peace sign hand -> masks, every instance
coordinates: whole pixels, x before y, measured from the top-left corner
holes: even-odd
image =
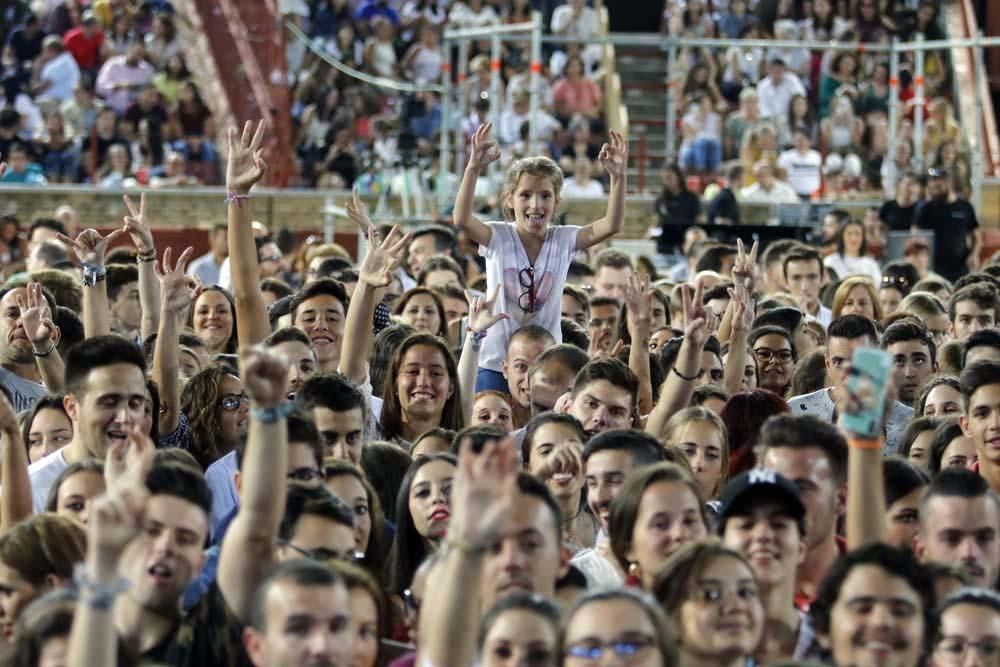
[[[627,142],[618,131],[611,130],[609,133],[609,142],[604,144],[599,152],[598,159],[611,178],[621,178],[626,175],[629,146]]]
[[[153,235],[147,219],[146,210],[146,193],[141,193],[140,198],[140,203],[138,211],[127,194],[122,198],[130,214],[124,217],[124,230],[129,234],[134,245],[140,254],[147,254],[155,249]]]
[[[352,188],[352,200],[347,203],[345,207],[349,218],[362,229],[366,231],[374,226],[370,218],[367,206],[361,199],[359,194],[358,187]]]
[[[172,249],[168,246],[164,251],[162,261],[162,270],[159,262],[154,262],[154,270],[160,283],[162,308],[164,312],[177,314],[182,311],[197,298],[200,288],[200,283],[193,277],[186,275],[185,270],[186,264],[193,252],[193,247],[188,247],[182,252],[175,265],[171,269],[171,259]]]
[[[474,333],[483,333],[500,321],[508,319],[508,313],[494,313],[494,308],[499,292],[499,286],[495,286],[488,298],[481,296],[474,296],[470,289],[464,292],[469,305],[468,326]]]
[[[103,236],[94,229],[87,229],[80,233],[75,240],[62,234],[58,234],[58,239],[69,247],[73,249],[81,263],[103,268],[108,247],[122,235],[127,232],[123,227],[112,231],[107,236]]]
[[[400,263],[404,249],[412,237],[411,233],[402,234],[398,225],[393,227],[383,241],[378,242],[374,226],[369,226],[367,230],[368,245],[366,254],[359,267],[359,280],[375,288],[381,288],[390,285],[392,281],[392,275]]]
[[[472,138],[472,151],[469,159],[468,168],[472,169],[481,170],[501,157],[501,151],[497,142],[488,139],[493,127],[492,123],[486,123],[478,127]]]
[[[758,241],[754,241],[749,254],[746,253],[744,245],[741,239],[737,239],[737,257],[734,263],[732,271],[732,277],[735,284],[742,284],[742,287],[749,293],[753,292],[757,268]]]
[[[15,297],[15,302],[21,314],[20,320],[26,334],[34,349],[44,349],[58,330],[52,319],[52,313],[47,301],[43,296],[41,284],[31,281],[27,286],[26,293],[26,299],[19,295]]]
[[[229,151],[229,157],[226,169],[226,183],[228,191],[237,194],[247,194],[250,190],[267,172],[267,164],[264,159],[264,151],[261,147],[265,133],[266,125],[262,119],[253,133],[253,122],[247,121],[244,126],[242,135],[238,137],[236,128],[230,127],[228,131]]]
[[[625,289],[624,298],[628,316],[627,324],[631,335],[635,337],[633,332],[638,325],[644,325],[649,326],[651,319],[653,292],[648,274],[643,274],[637,278],[634,273],[629,276],[628,284]]]
[[[703,347],[710,333],[708,322],[715,317],[710,317],[708,310],[703,303],[703,285],[702,281],[697,281],[693,295],[689,284],[682,285],[684,337],[699,347]]]

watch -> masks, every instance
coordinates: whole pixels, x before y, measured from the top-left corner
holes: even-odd
[[[83,264],[83,275],[81,283],[82,287],[94,287],[98,283],[106,279],[106,268],[103,266],[88,264]]]

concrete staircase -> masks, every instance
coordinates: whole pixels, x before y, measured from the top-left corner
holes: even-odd
[[[630,182],[634,189],[652,193],[660,191],[659,169],[664,165],[666,150],[666,131],[667,53],[656,47],[618,45],[617,53],[617,68],[621,81],[623,104],[628,108],[630,139]]]

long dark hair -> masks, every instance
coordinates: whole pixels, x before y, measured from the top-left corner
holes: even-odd
[[[235,302],[229,291],[217,285],[210,285],[202,289],[202,294],[211,291],[216,291],[222,294],[226,299],[230,307],[232,322],[233,322],[231,335],[222,353],[229,354],[233,354],[237,353],[238,347],[238,341],[237,320]],[[191,305],[189,309],[188,326],[193,329],[193,324],[197,303],[197,299]]]
[[[38,399],[23,419],[21,425],[22,442],[30,457],[30,433],[33,422],[39,413],[46,409],[53,409],[58,411],[65,415],[70,422],[70,428],[73,429],[73,425],[65,409],[62,395],[47,395]]]
[[[423,466],[436,461],[444,461],[458,468],[458,461],[454,455],[446,453],[418,456],[411,465],[400,487],[396,501],[396,511],[397,527],[395,539],[389,554],[386,573],[390,592],[400,594],[409,586],[417,569],[430,551],[427,540],[418,533],[409,509],[410,488],[417,473]]]
[[[371,519],[371,528],[367,548],[361,563],[376,579],[381,577],[387,554],[387,550],[384,542],[385,519],[379,496],[361,469],[346,460],[328,460],[324,464],[324,477],[328,481],[336,477],[348,476],[357,479],[364,489],[367,497],[369,515]],[[349,503],[349,499],[342,499]]]
[[[399,346],[394,355],[382,390],[383,404],[380,420],[383,434],[386,439],[395,439],[403,436],[403,413],[399,396],[395,389],[396,381],[401,369],[402,361],[409,350],[420,345],[429,346],[440,352],[444,359],[452,387],[452,394],[444,404],[439,424],[440,427],[457,431],[464,427],[464,418],[462,412],[462,403],[456,364],[453,356],[444,340],[432,334],[426,333],[415,333],[406,338]]]
[[[756,389],[751,391],[737,394],[731,397],[724,407],[720,415],[727,428],[729,435],[729,476],[733,477],[756,466],[753,449],[763,423],[771,416],[789,412],[789,406],[783,398],[766,389]]]
[[[867,235],[865,231],[864,226],[860,221],[849,219],[840,226],[837,232],[835,239],[838,255],[845,256],[845,252],[844,235],[847,228],[852,225],[860,227],[862,234],[862,241],[859,250],[859,257],[865,256],[867,251]]]

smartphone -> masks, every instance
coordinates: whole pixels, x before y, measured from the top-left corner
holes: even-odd
[[[854,353],[847,381],[848,407],[841,419],[841,425],[850,432],[861,437],[872,438],[880,437],[882,430],[882,423],[886,407],[885,400],[891,369],[891,356],[884,351],[872,348],[859,348]]]

